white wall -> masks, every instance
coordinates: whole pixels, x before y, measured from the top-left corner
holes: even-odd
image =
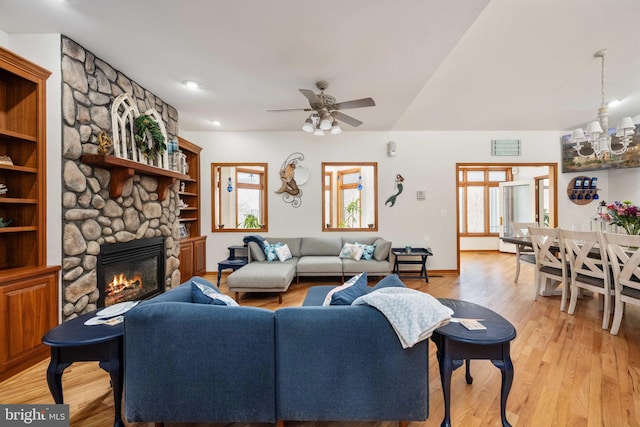
[[[47,81],[46,106],[46,119],[47,157],[46,161],[47,173],[47,265],[60,265],[62,258],[62,217],[61,158],[62,154],[61,145],[61,73],[60,34],[24,35],[11,34],[9,38],[8,49],[45,68],[52,72]],[[0,31],[0,44],[2,39],[2,35]]]
[[[429,236],[435,256],[429,259],[429,268],[439,270],[455,270],[457,266],[456,219],[456,186],[455,165],[459,162],[514,163],[528,162],[561,163],[560,137],[563,132],[358,132],[346,132],[337,136],[317,137],[300,132],[182,132],[181,136],[202,147],[202,233],[207,236],[207,271],[217,271],[217,262],[227,257],[227,246],[241,243],[243,233],[211,233],[210,162],[267,162],[269,166],[268,176],[269,232],[265,236],[283,237],[292,236],[321,236],[321,188],[320,169],[322,161],[378,161],[379,213],[379,231],[375,233],[353,233],[354,239],[361,235],[378,235],[393,241],[394,246],[425,246],[425,236]],[[305,155],[304,165],[311,171],[311,178],[303,188],[302,206],[297,209],[286,203],[274,192],[279,182],[278,169],[288,155],[298,151]],[[567,183],[577,174],[558,174],[559,225],[567,227],[580,222],[587,228],[596,205],[579,206],[571,203],[566,194]],[[519,157],[491,157],[490,152],[490,140],[500,138],[517,138],[523,141],[523,155]],[[384,202],[394,191],[394,178],[398,172],[405,178],[403,191],[394,207],[384,206]],[[600,197],[607,197],[607,172],[589,173],[600,178],[599,187],[604,189]],[[392,140],[397,141],[398,153],[396,157],[387,157],[387,143]],[[427,195],[424,201],[416,200],[416,190],[425,190]]]

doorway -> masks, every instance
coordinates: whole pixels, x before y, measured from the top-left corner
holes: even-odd
[[[547,227],[555,227],[557,222],[557,163],[457,163],[456,168],[456,187],[458,192],[456,213],[458,221],[457,240],[457,266],[460,270],[460,251],[487,251],[508,250],[500,245],[500,235],[507,234],[510,222],[536,222]],[[474,226],[474,216],[479,212],[484,212],[483,221],[488,225],[483,230]],[[500,199],[504,197],[504,188],[510,188],[511,195],[510,206],[505,203],[501,205]],[[484,182],[467,179],[472,176],[482,176],[478,171],[484,171]],[[484,199],[473,196],[483,192],[478,188],[481,184],[485,186]],[[494,171],[507,171],[503,175]],[[478,208],[478,203],[484,204],[482,209]],[[530,219],[521,219],[523,215]]]

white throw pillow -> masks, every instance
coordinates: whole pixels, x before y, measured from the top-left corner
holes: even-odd
[[[360,260],[364,252],[364,248],[358,245],[349,243],[345,243],[340,253],[339,258],[345,258],[352,259],[358,261]]]
[[[290,250],[287,244],[285,244],[281,246],[276,248],[275,250],[279,260],[282,262],[292,258],[292,255]]]

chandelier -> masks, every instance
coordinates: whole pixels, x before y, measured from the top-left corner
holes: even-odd
[[[615,149],[612,145],[612,137],[609,136],[608,129],[608,122],[609,116],[608,105],[605,100],[604,81],[604,62],[607,49],[603,49],[595,52],[594,57],[601,59],[601,104],[597,116],[597,120],[590,122],[587,126],[586,131],[581,128],[573,130],[570,142],[575,144],[575,148],[579,156],[584,157],[596,156],[598,158],[602,158],[608,153],[612,153],[617,155],[622,154],[626,151],[634,133],[635,126],[631,117],[623,117],[619,122],[615,132],[618,142]]]

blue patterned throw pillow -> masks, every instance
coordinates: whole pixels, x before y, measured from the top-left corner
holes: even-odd
[[[269,244],[269,242],[265,240],[264,242],[264,246],[263,248],[265,253],[266,259],[268,262],[272,262],[278,259],[278,255],[276,251],[276,249],[284,245],[280,242],[272,244],[274,245]]]
[[[363,248],[363,250],[362,259],[366,260],[370,260],[373,259],[373,256],[376,246],[375,244],[369,245],[363,244],[356,242],[355,245],[357,245]]]

